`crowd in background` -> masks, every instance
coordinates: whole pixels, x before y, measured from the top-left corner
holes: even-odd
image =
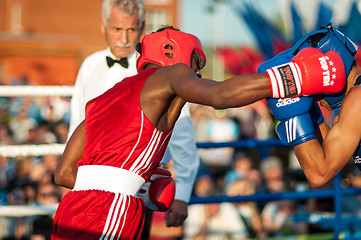
[[[264,202],[251,202],[190,205],[188,211],[189,215],[182,228],[168,228],[164,231],[151,230],[151,239],[221,239],[221,236],[226,236],[230,239],[264,239],[268,237],[328,231],[304,222],[294,222],[294,213],[318,211],[333,211],[333,204],[331,199],[310,199],[301,201],[287,200]],[[194,196],[202,197],[220,195],[235,196],[269,192],[273,193],[287,191],[301,191],[309,188],[293,154],[289,148],[274,148],[267,158],[261,159],[258,149],[241,149],[227,148],[199,149],[201,164],[194,188]],[[42,144],[51,143],[66,143],[68,129],[70,99],[61,97],[0,97],[0,145]],[[50,205],[58,203],[67,190],[54,184],[53,175],[60,156],[54,155],[25,157],[0,157],[0,205]],[[264,100],[245,107],[227,110],[215,110],[210,107],[191,105],[191,112],[196,142],[223,142],[252,139],[262,140],[274,137],[274,121]],[[12,217],[0,217],[0,239],[28,239],[35,240],[50,239],[52,216]],[[354,186],[358,186],[360,175],[358,170],[352,170],[344,179]],[[153,217],[153,229],[161,226],[164,213],[155,213]],[[345,199],[347,205],[358,203],[355,198]]]
[[[62,97],[2,97],[0,100],[0,145],[20,145],[27,144],[31,145],[61,143],[65,143],[67,139],[69,117],[70,99]],[[30,156],[12,157],[0,156],[0,205],[26,205],[33,206],[58,204],[61,198],[67,190],[55,185],[53,178],[54,172],[59,160],[59,156],[55,155],[45,155],[41,156]],[[50,233],[52,221],[52,216],[42,215],[43,216],[19,217],[0,217],[0,239],[28,239],[37,240],[50,239]]]

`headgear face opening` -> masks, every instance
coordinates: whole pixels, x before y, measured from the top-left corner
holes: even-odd
[[[306,35],[301,39],[297,42],[293,48],[293,55],[295,55],[302,49],[308,47],[314,47],[320,49],[324,53],[331,51],[336,51],[341,57],[345,66],[346,76],[348,76],[351,70],[355,63],[355,56],[358,48],[356,44],[352,42],[349,38],[339,31],[337,29],[333,28],[332,24],[328,24],[326,28],[321,28],[320,30],[312,32]],[[341,105],[342,100],[345,96],[347,85],[347,78],[346,83],[344,90],[338,93],[334,94],[325,95],[323,98],[332,109],[337,108]]]
[[[198,38],[191,34],[186,33],[169,28],[162,31],[149,34],[144,36],[140,43],[138,43],[137,48],[138,55],[137,58],[137,71],[140,72],[143,67],[148,63],[153,63],[157,64],[161,66],[166,66],[173,65],[177,63],[184,63],[191,67],[192,55],[196,53],[197,59],[197,64],[199,69],[203,68],[206,62],[206,58],[200,41]]]

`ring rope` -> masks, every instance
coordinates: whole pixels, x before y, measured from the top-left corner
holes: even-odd
[[[57,96],[68,97],[72,96],[74,90],[74,86],[59,86],[53,85],[45,86],[47,85],[40,86],[18,85],[0,85],[0,96],[5,97],[31,96]],[[0,146],[0,156],[8,157],[27,156],[57,155],[61,155],[65,148],[65,144],[44,144],[40,145],[6,145]]]
[[[38,145],[4,145],[0,146],[0,156],[10,157],[23,156],[32,156],[55,155],[62,155],[65,148],[65,144],[40,144]],[[197,143],[197,148],[208,148],[210,147],[215,148],[219,148],[229,145],[227,146],[242,148],[249,148],[262,147],[266,145],[270,147],[275,146],[283,146],[279,139],[269,139],[265,140],[240,140],[229,142],[213,143],[209,143],[203,142]]]
[[[5,85],[1,85],[0,88],[0,96],[6,97],[27,96],[57,96],[68,97],[72,96],[74,90],[73,86],[40,86],[18,85],[10,85],[12,86]]]
[[[18,205],[0,206],[0,216],[11,217],[21,217],[39,215],[47,215],[55,213],[58,206],[58,204],[54,204],[56,205],[36,206]]]
[[[32,156],[55,155],[62,155],[65,148],[65,144],[40,144],[38,145],[4,145],[0,146],[0,156],[8,157],[25,156]],[[225,146],[229,146],[239,148],[253,148],[262,147],[266,146],[271,147],[283,146],[279,139],[269,139],[265,140],[240,140],[229,142],[213,143],[205,142],[201,142],[197,143],[197,148],[220,148]]]
[[[0,156],[8,157],[29,156],[33,156],[54,155],[62,155],[64,151],[65,147],[65,144],[43,144],[39,145],[4,145],[0,146]]]

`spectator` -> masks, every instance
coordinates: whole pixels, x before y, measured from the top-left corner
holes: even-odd
[[[26,198],[27,205],[34,205],[36,202],[36,195],[38,187],[38,183],[35,181],[31,179],[31,180],[23,182],[22,184],[22,188],[25,194],[25,198]]]
[[[342,210],[344,214],[350,215],[356,217],[357,217],[361,216],[361,195],[360,194],[356,195],[342,196]],[[356,166],[352,163],[348,164],[350,165],[346,165],[346,179],[345,179],[349,186],[350,187],[360,188],[361,186],[361,172],[357,166]],[[345,230],[345,239],[361,239],[361,229],[358,225],[353,225],[352,229]]]
[[[12,179],[14,174],[15,174],[14,171],[13,167],[11,166],[12,164],[9,157],[1,156],[0,157],[0,190],[4,192],[7,187],[9,183],[10,179]],[[2,205],[1,203],[0,205]]]
[[[261,100],[254,103],[241,108],[236,108],[230,109],[230,117],[234,119],[238,123],[239,127],[239,139],[267,139],[271,137],[273,133],[273,127],[274,121],[272,116],[270,113],[268,106],[264,100]]]
[[[258,208],[255,202],[237,202],[239,203],[234,203],[237,208],[239,216],[244,222],[248,230],[250,237],[260,239],[265,239],[266,235],[264,231],[261,216]],[[231,182],[228,186],[225,193],[229,196],[240,196],[251,195],[256,193],[256,189],[254,185],[251,181],[246,178],[238,178]]]
[[[4,224],[6,229],[4,235],[6,235],[7,236],[3,239],[16,239],[14,240],[21,239],[29,239],[28,237],[31,231],[31,223],[32,219],[28,217],[17,217],[15,218],[6,218],[2,224]],[[20,186],[16,186],[16,187],[10,189],[8,193],[8,205],[27,205],[27,201],[26,196],[24,189]]]
[[[9,127],[7,125],[0,123],[0,145],[12,145],[16,144],[15,140],[12,138]]]
[[[210,107],[201,105],[194,104],[190,104],[191,118],[193,123],[195,140],[198,142],[203,142],[208,141],[207,130],[207,125],[208,121],[212,118],[214,109]],[[198,151],[199,151],[203,149],[198,149]]]
[[[39,182],[39,184],[52,183],[54,183],[54,173],[57,166],[59,160],[59,156],[57,155],[43,155],[40,160],[34,167],[31,175],[33,179]]]
[[[25,142],[23,144],[31,145],[38,144],[37,139],[38,139],[37,132],[37,128],[32,128],[30,129],[29,129],[27,134]]]
[[[264,189],[260,190],[263,192],[278,192],[280,183],[285,176],[284,173],[284,168],[281,161],[282,160],[275,156],[270,156],[260,162],[260,169],[263,181],[264,181]]]
[[[13,171],[9,178],[9,183],[7,187],[8,191],[8,204],[12,204],[29,205],[33,204],[35,201],[35,195],[37,184],[32,177],[33,163],[33,157],[18,157],[14,159],[15,165]]]
[[[27,115],[28,111],[26,108],[21,108],[17,115],[13,118],[10,121],[9,126],[14,136],[13,136],[16,142],[21,144],[25,142],[29,130],[37,126],[37,122],[33,119],[28,117]]]
[[[296,226],[292,219],[292,215],[296,212],[295,203],[293,200],[279,200],[275,201],[267,202],[261,212],[262,222],[263,222],[264,230],[266,231],[268,236],[287,236],[295,233],[296,229]],[[282,178],[277,180],[272,180],[272,187],[270,190],[275,193],[276,192],[281,192],[289,190],[286,183]]]
[[[55,135],[52,131],[52,129],[50,125],[49,126],[47,122],[41,122],[35,129],[35,135],[34,144],[43,144],[56,143],[57,140]]]
[[[213,175],[207,170],[209,169],[203,169],[203,168],[199,170],[197,177],[195,181],[194,188],[194,195],[198,197],[203,197],[207,196],[207,192],[215,188],[215,181]]]
[[[58,97],[52,96],[54,97],[50,97],[46,98],[46,101],[43,101],[41,106],[40,107],[41,111],[40,112],[42,118],[44,122],[48,123],[51,127],[55,126],[57,122],[65,120],[66,112],[70,110],[70,102],[66,99],[62,97]]]
[[[234,141],[238,139],[238,127],[236,123],[233,119],[229,118],[226,110],[213,110],[213,117],[208,120],[206,124],[206,130],[207,136],[206,141],[211,142],[225,142]],[[230,164],[232,160],[234,153],[234,148],[227,147],[223,148],[216,148],[204,150],[202,155],[201,155],[205,165],[208,166],[213,166],[217,167],[224,168]]]
[[[54,133],[56,137],[57,141],[57,143],[66,143],[67,139],[68,131],[69,127],[67,123],[64,121],[60,121],[56,123],[54,129]]]
[[[234,180],[241,178],[249,178],[250,173],[253,169],[252,168],[252,160],[243,153],[241,152],[240,152],[236,154],[235,159],[233,163],[233,168],[226,173],[225,176],[225,187],[229,186]]]
[[[32,230],[32,227],[31,227],[33,219],[32,217],[17,217],[7,218],[5,217],[0,219],[1,225],[1,229],[2,233],[0,233],[3,237],[2,239],[12,239],[17,240],[19,239],[28,240]],[[16,164],[20,168],[17,172],[21,177],[12,183],[8,189],[7,200],[8,205],[27,205],[32,203],[32,200],[29,201],[29,196],[26,194],[30,193],[28,188],[32,185],[28,185],[30,180],[26,177],[25,170],[26,161],[22,161],[25,159],[23,159]]]
[[[11,189],[14,189],[15,187],[19,187],[23,185],[23,183],[32,181],[31,174],[31,172],[33,168],[33,158],[31,157],[16,157],[15,160],[14,170],[14,174],[9,181],[9,186],[7,186]]]
[[[351,196],[343,196],[342,201],[342,208],[343,212],[351,213],[356,215],[361,216],[361,195],[353,195]],[[360,188],[361,186],[361,171],[353,164],[347,168],[345,169],[347,170],[346,175],[346,179],[349,184],[351,187]]]
[[[238,240],[239,239],[246,239],[249,237],[247,229],[245,225],[238,215],[236,207],[230,203],[225,202],[223,203],[197,204],[189,206],[189,214],[184,224],[184,240],[196,239],[199,240],[232,239]],[[215,196],[220,195],[221,192],[214,189],[212,189],[207,192],[206,196]]]
[[[45,183],[40,185],[39,185],[37,194],[36,199],[38,205],[46,206],[55,205],[60,202],[60,194],[59,187],[51,183]],[[54,214],[49,215],[44,215],[40,216],[34,220],[32,225],[33,231],[31,236],[31,240],[51,240],[51,228],[53,220]]]
[[[291,200],[281,200],[268,202],[262,207],[261,215],[264,228],[268,236],[285,236],[295,232],[295,227],[293,222],[291,218],[296,210],[296,206],[295,201]],[[264,183],[264,189],[261,189],[261,191],[272,193],[276,193],[286,191],[291,191],[293,184],[289,179],[286,179],[285,170],[282,164],[281,159],[276,156],[271,155],[267,158],[261,161],[260,165],[260,169]]]

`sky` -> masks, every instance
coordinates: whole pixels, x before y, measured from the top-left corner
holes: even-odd
[[[181,13],[180,16],[180,27],[183,31],[197,35],[204,45],[247,45],[254,46],[255,42],[246,24],[236,14],[232,7],[232,3],[238,4],[248,0],[226,0],[224,3],[218,3],[214,4],[214,0],[180,0]],[[334,10],[334,14],[338,21],[344,21],[348,7],[353,0],[296,0],[295,2],[304,21],[307,28],[311,28],[315,21],[318,5],[320,1]],[[288,6],[291,0],[249,0],[247,1],[254,5],[256,9],[269,19],[274,20],[275,16],[282,16],[285,24],[290,23],[287,19]],[[215,6],[213,14],[205,9],[213,5]],[[286,29],[291,29],[286,24]],[[361,4],[361,0],[357,0]]]
[[[207,11],[207,7],[211,7],[210,0],[181,0],[182,5],[181,18],[181,30],[194,34],[199,37],[203,44],[207,45],[212,44],[223,45],[223,43],[227,43],[232,44],[240,42],[248,41],[250,33],[244,23],[235,13],[230,7],[228,3],[221,3],[215,4],[214,12],[212,13]]]

